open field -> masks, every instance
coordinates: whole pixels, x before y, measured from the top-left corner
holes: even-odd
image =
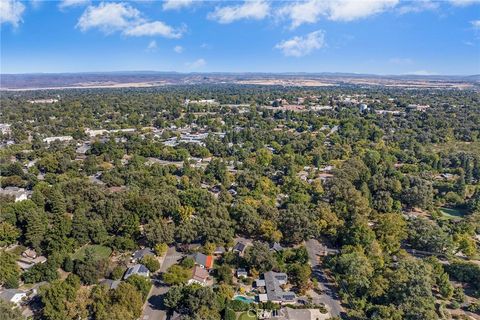
[[[84,258],[87,249],[92,249],[94,257],[98,260],[107,258],[111,255],[112,251],[109,247],[104,246],[100,245],[86,245],[78,250],[72,255],[72,259],[80,259],[80,260]]]
[[[463,142],[456,141],[452,142],[444,143],[440,144],[436,144],[432,146],[433,151],[443,151],[447,153],[452,153],[461,151],[465,152],[474,153],[480,154],[480,141],[470,142]]]
[[[248,312],[244,312],[239,315],[238,320],[255,320],[258,318],[252,314],[251,316]]]

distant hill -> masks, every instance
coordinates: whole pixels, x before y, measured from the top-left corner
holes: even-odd
[[[438,87],[447,88],[451,87],[458,88],[478,88],[480,80],[480,75],[458,76],[451,76],[437,75],[433,76],[413,75],[381,75],[346,73],[224,73],[220,72],[212,73],[189,73],[146,71],[120,71],[118,72],[61,73],[4,74],[0,74],[0,89],[7,90],[52,89],[81,88],[112,88],[135,87],[149,87],[182,84],[231,83],[265,85],[300,86],[324,86],[352,84],[357,85],[393,86],[423,88]]]

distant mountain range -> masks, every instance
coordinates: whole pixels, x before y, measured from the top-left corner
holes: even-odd
[[[241,73],[214,72],[210,73],[190,73],[147,71],[120,71],[118,72],[55,73],[7,74],[0,74],[0,89],[7,90],[52,89],[83,88],[114,88],[137,87],[151,87],[169,85],[213,84],[220,83],[295,86],[308,86],[357,85],[367,86],[365,85],[427,88],[478,88],[480,84],[480,75],[459,76],[449,75],[384,75],[345,73],[332,73],[328,72],[318,73],[261,73],[257,72]]]

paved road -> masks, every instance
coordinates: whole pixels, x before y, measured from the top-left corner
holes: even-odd
[[[308,252],[309,258],[310,263],[312,267],[312,273],[314,277],[318,280],[318,287],[325,293],[319,296],[318,301],[324,303],[332,316],[340,316],[344,314],[344,310],[343,309],[336,289],[334,285],[328,280],[320,266],[319,259],[319,255],[322,250],[321,244],[315,239],[309,239],[305,244]]]
[[[140,319],[145,320],[165,320],[167,316],[166,311],[163,305],[163,296],[170,288],[161,281],[157,279],[154,279],[152,288],[147,298],[142,315]],[[161,264],[161,268],[154,277],[155,278],[166,271],[169,267],[177,263],[182,257],[182,255],[176,251],[174,245],[168,249],[168,250]]]

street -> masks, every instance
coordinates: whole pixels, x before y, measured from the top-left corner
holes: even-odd
[[[311,239],[307,241],[306,240],[305,245],[309,256],[309,260],[312,268],[312,274],[318,281],[318,286],[324,293],[318,296],[317,301],[325,304],[326,307],[329,311],[332,317],[341,316],[344,312],[336,289],[334,285],[328,280],[320,266],[319,259],[319,255],[322,250],[321,243],[314,239]]]
[[[163,305],[163,296],[170,288],[157,278],[163,273],[171,266],[175,264],[182,258],[181,254],[177,252],[174,246],[173,246],[168,249],[166,254],[161,262],[161,267],[153,277],[155,279],[152,281],[153,285],[147,298],[143,311],[142,315],[140,319],[145,320],[165,320],[167,316],[166,310]]]

